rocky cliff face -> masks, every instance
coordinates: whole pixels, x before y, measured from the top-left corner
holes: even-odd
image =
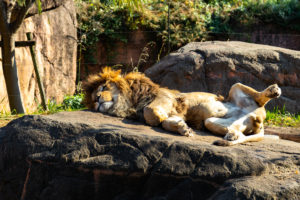
[[[167,56],[154,66],[145,71],[146,75],[159,84],[166,87],[179,90],[183,92],[200,91],[206,91],[221,94],[227,97],[230,87],[235,83],[240,82],[250,86],[258,90],[262,90],[271,84],[277,83],[282,89],[282,95],[279,99],[273,100],[268,104],[268,108],[272,109],[276,106],[282,107],[285,105],[286,109],[291,112],[300,112],[300,51],[295,51],[277,47],[233,41],[229,42],[224,42],[216,41],[214,42],[191,43],[181,48],[177,51]]]
[[[282,140],[268,140],[229,147],[221,147],[210,144],[215,140],[219,138],[204,132],[198,132],[192,139],[167,132],[157,127],[150,127],[134,121],[124,120],[86,111],[77,112],[67,112],[46,116],[26,116],[12,122],[5,127],[0,129],[0,199],[45,200],[70,199],[74,200],[85,199],[182,199],[186,200],[199,199],[299,199],[300,195],[300,143]]]
[[[33,38],[36,42],[35,50],[39,67],[39,71],[43,81],[47,100],[51,100],[62,101],[64,95],[73,93],[75,89],[76,69],[77,40],[76,21],[76,17],[74,3],[72,0],[58,1],[52,0],[48,0],[43,3],[44,12],[41,14],[35,14],[36,10],[33,6],[28,15],[32,17],[26,18],[17,34],[17,41],[26,41],[26,32],[33,32]],[[37,105],[41,102],[35,74],[29,49],[28,47],[24,48],[16,48],[16,58],[20,82],[21,90],[26,110],[29,112],[35,110]],[[7,97],[5,83],[1,65],[0,72],[0,102],[0,111],[9,110],[8,99]]]

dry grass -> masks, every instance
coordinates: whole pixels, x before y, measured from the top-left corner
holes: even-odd
[[[1,120],[0,118],[0,128],[5,126],[11,121],[7,120]]]
[[[20,115],[0,115],[0,128],[5,126],[11,121],[20,117],[22,116]]]

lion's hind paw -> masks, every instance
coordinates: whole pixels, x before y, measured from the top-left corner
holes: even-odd
[[[226,134],[224,138],[225,140],[232,141],[237,140],[239,137],[240,136],[234,133],[229,132],[229,133]]]
[[[226,140],[217,140],[213,142],[213,145],[222,146],[230,146],[230,142]]]
[[[275,84],[270,86],[266,89],[266,94],[267,92],[266,96],[270,98],[278,98],[281,94],[281,89],[277,86],[279,85]]]

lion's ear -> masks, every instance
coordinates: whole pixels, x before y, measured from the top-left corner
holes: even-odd
[[[112,71],[110,67],[107,66],[102,69],[102,73],[108,73]]]
[[[120,69],[116,71],[116,74],[119,76],[121,76],[121,69]]]

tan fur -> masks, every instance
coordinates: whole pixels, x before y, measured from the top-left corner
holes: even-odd
[[[196,129],[206,128],[217,135],[224,136],[227,142],[221,142],[216,144],[223,145],[231,145],[249,141],[257,141],[262,139],[263,135],[263,121],[266,115],[264,105],[271,99],[280,95],[280,89],[277,85],[273,85],[261,92],[259,92],[247,86],[238,83],[232,86],[226,102],[222,96],[209,93],[201,92],[181,93],[178,91],[160,87],[154,83],[142,73],[133,72],[126,75],[121,75],[120,71],[115,71],[110,68],[104,68],[102,72],[96,75],[90,76],[84,84],[84,90],[86,93],[86,104],[90,109],[117,116],[143,119],[148,125],[155,126],[162,125],[164,129],[175,132],[185,136],[193,136],[193,131],[188,125]]]
[[[261,92],[259,92],[251,88],[240,83],[237,83],[231,87],[228,98],[228,102],[223,104],[228,108],[229,108],[227,114],[223,118],[217,117],[212,117],[205,120],[205,126],[212,132],[219,135],[224,136],[227,141],[218,141],[214,144],[228,146],[246,142],[261,141],[264,137],[264,131],[263,122],[266,117],[266,112],[264,106],[268,101],[281,95],[281,89],[275,84],[270,86]]]

